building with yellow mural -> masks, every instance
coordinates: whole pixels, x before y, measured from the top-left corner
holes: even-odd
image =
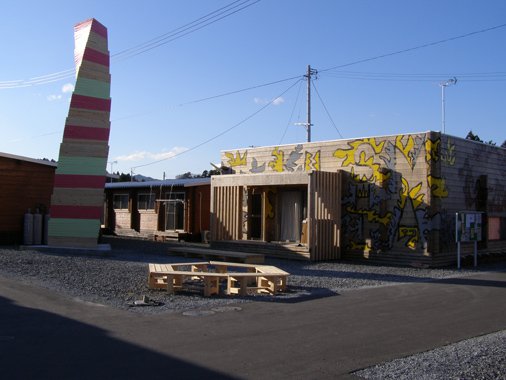
[[[435,132],[423,132],[410,134],[239,149],[221,152],[222,165],[231,168],[233,174],[213,177],[211,184],[211,232],[215,245],[241,245],[241,249],[268,250],[285,256],[318,260],[327,260],[345,258],[360,258],[393,263],[437,266],[455,262],[455,213],[459,211],[480,211],[484,213],[484,235],[478,249],[489,251],[506,249],[506,149]]]

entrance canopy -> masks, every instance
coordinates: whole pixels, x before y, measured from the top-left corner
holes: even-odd
[[[341,192],[341,172],[332,172],[313,171],[309,172],[275,173],[263,174],[242,174],[213,176],[211,182],[211,240],[256,240],[264,242],[293,242],[308,246],[311,260],[328,260],[340,258]]]

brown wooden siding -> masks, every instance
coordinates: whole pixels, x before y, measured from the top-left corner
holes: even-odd
[[[165,208],[162,202],[155,202],[155,208],[147,210],[139,210],[137,198],[139,194],[154,194],[156,199],[164,199],[165,195],[168,191],[166,187],[153,186],[152,188],[138,188],[106,189],[106,228],[113,232],[123,229],[128,230],[134,230],[144,234],[148,234],[165,230]],[[179,187],[176,190],[185,193],[184,217],[184,231],[194,235],[194,239],[199,239],[202,231],[209,230],[210,226],[210,185],[197,185],[199,186]],[[113,203],[114,195],[119,195],[122,194],[127,194],[129,198],[129,205],[128,209],[113,209]]]
[[[0,157],[0,175],[1,179],[0,196],[0,244],[16,244],[22,242],[24,214],[30,209],[33,212],[38,208],[40,212],[46,212],[49,208],[51,196],[53,189],[55,167],[48,165],[35,163],[18,159],[4,157]]]

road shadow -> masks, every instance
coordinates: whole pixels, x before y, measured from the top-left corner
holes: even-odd
[[[129,379],[138,378],[161,379],[173,378],[196,379],[235,379],[233,377],[168,356],[111,337],[105,330],[48,312],[24,307],[17,305],[7,298],[0,297],[0,374],[3,379]]]

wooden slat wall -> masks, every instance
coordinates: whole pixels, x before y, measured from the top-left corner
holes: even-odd
[[[310,174],[308,214],[309,216],[309,235],[310,259],[315,261],[340,259],[340,244],[341,196],[340,192],[341,186],[341,172],[314,172]]]
[[[217,186],[212,188],[211,221],[211,234],[212,240],[237,240],[241,239],[242,223],[241,213],[242,209],[242,186]]]
[[[0,244],[18,244],[22,242],[23,232],[23,216],[30,208],[33,213],[36,208],[40,208],[39,212],[48,212],[56,167],[53,166],[25,161],[12,158],[0,157],[0,173],[1,177],[0,206]]]

